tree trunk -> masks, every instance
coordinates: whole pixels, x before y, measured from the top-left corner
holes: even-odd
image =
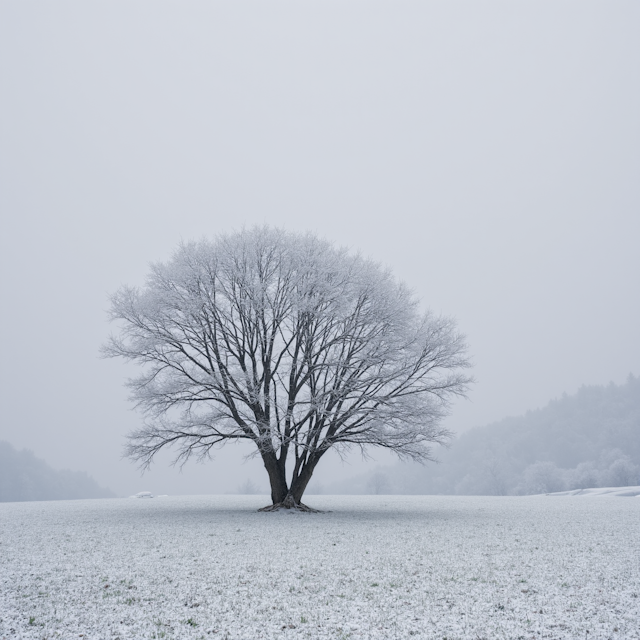
[[[315,457],[311,459],[303,466],[299,475],[293,479],[291,489],[287,486],[284,461],[279,461],[274,452],[262,453],[264,465],[270,478],[272,505],[263,508],[259,511],[275,511],[281,508],[312,512],[319,512],[303,504],[301,499],[320,457]]]
[[[279,504],[284,502],[289,492],[289,489],[286,480],[284,463],[281,465],[274,452],[269,452],[262,455],[265,468],[268,473],[271,487],[271,497],[273,505]]]
[[[314,470],[320,459],[320,456],[316,455],[312,455],[302,467],[298,476],[293,479],[290,491],[291,496],[296,504],[300,504],[302,497],[311,478]]]

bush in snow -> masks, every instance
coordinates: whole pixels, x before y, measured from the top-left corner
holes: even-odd
[[[627,456],[623,456],[613,461],[608,468],[603,474],[604,486],[618,487],[625,486],[634,486],[640,484],[640,467],[632,463],[631,459]]]
[[[593,461],[579,463],[574,470],[572,469],[567,472],[567,489],[583,489],[601,487],[601,473]]]
[[[528,466],[523,473],[523,479],[518,492],[524,494],[532,494],[551,493],[561,491],[565,488],[564,472],[553,463],[548,462],[537,462]]]

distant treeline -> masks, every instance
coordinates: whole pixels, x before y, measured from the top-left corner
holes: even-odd
[[[28,450],[17,451],[9,442],[0,441],[0,502],[97,498],[116,497],[111,491],[101,487],[89,476],[83,472],[74,472],[66,470],[58,471],[54,470]]]
[[[310,487],[311,492],[370,493],[510,495],[535,494],[590,487],[640,485],[640,379],[630,375],[625,385],[617,385],[583,387],[574,395],[551,401],[545,408],[517,417],[469,430],[454,441],[450,449],[436,452],[441,463],[425,465],[402,464],[377,470],[339,485],[322,487]]]

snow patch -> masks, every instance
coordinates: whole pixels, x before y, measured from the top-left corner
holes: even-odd
[[[551,497],[579,496],[584,497],[640,497],[640,486],[629,486],[625,487],[592,488],[586,489],[579,489],[568,491],[549,493],[544,495]]]

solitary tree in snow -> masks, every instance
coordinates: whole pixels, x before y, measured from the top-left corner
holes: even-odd
[[[383,447],[404,457],[422,461],[430,459],[430,444],[445,442],[451,435],[440,425],[453,397],[464,394],[467,386],[465,342],[451,319],[420,312],[418,302],[408,289],[377,264],[310,235],[298,235],[268,228],[257,228],[179,247],[170,261],[154,265],[143,289],[123,287],[112,297],[111,318],[119,322],[120,332],[104,346],[105,356],[118,356],[142,365],[142,375],[127,382],[133,399],[146,416],[145,426],[130,435],[127,454],[147,467],[161,447],[174,446],[178,463],[193,455],[203,458],[226,441],[251,440],[269,476],[273,506],[306,508],[300,501],[316,467],[328,449]]]

